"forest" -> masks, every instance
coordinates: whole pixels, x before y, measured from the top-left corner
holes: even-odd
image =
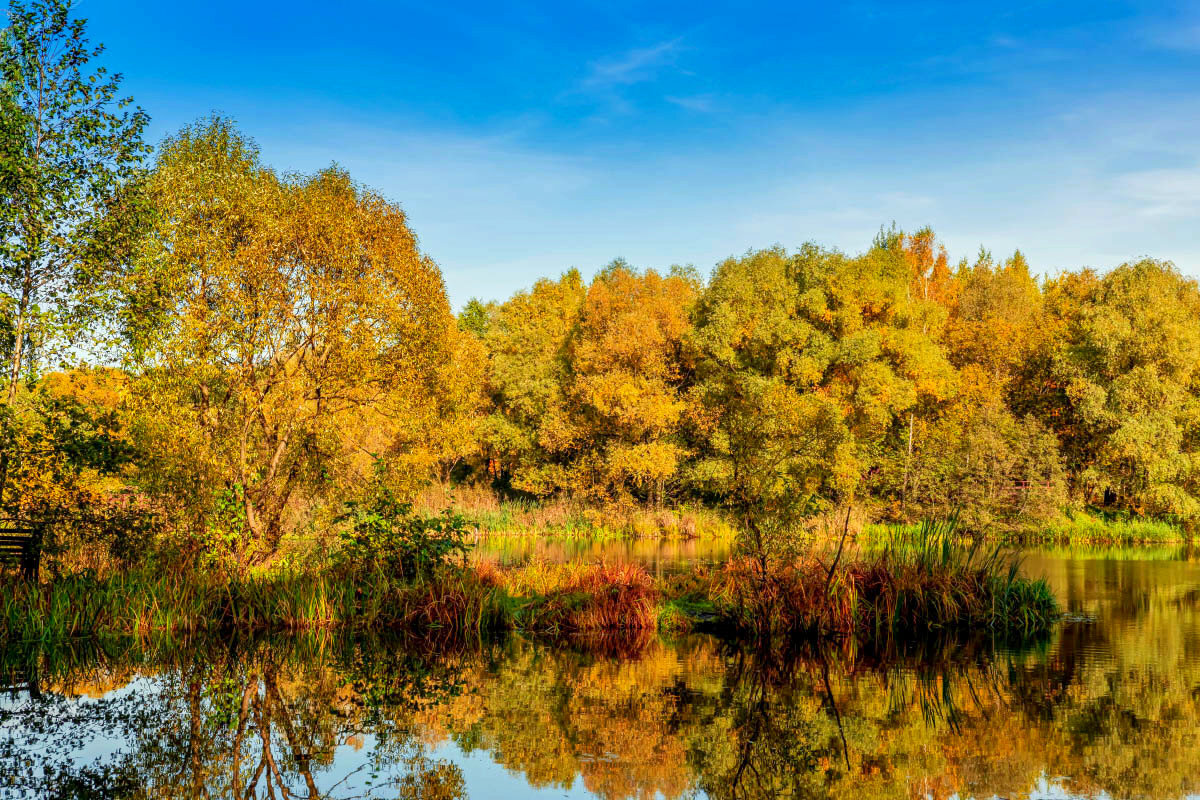
[[[66,2],[14,5],[0,48],[0,346],[6,366],[0,415],[0,504],[8,517],[36,522],[53,575],[108,575],[151,563],[159,576],[177,570],[253,580],[269,571],[372,565],[411,577],[460,555],[473,524],[457,493],[538,507],[564,502],[602,516],[613,509],[704,510],[727,520],[764,581],[773,557],[790,570],[809,533],[847,534],[853,520],[922,527],[926,552],[896,563],[924,563],[947,531],[976,535],[1049,527],[1096,511],[1115,520],[1153,520],[1184,531],[1200,516],[1200,287],[1172,264],[1144,257],[1103,271],[1046,265],[1040,276],[1019,252],[953,260],[932,230],[884,226],[856,255],[810,243],[753,250],[724,260],[706,274],[691,265],[645,270],[617,259],[588,279],[575,267],[502,301],[473,300],[455,315],[437,262],[421,249],[402,208],[335,166],[307,175],[274,168],[233,119],[204,116],[152,147],[145,141],[149,115],[126,96]],[[430,486],[441,490],[446,508],[427,509]],[[942,556],[956,570],[977,562]],[[822,585],[823,563],[806,577]]]

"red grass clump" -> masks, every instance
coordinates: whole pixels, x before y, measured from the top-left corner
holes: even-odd
[[[515,596],[523,599],[518,615],[518,627],[528,630],[556,632],[577,632],[631,630],[654,630],[657,626],[657,609],[659,594],[649,573],[639,565],[627,563],[599,563],[590,565],[556,565],[536,564],[525,568],[500,574],[506,588]]]

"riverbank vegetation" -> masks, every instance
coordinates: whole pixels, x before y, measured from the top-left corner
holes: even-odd
[[[1049,545],[1135,546],[1181,544],[1191,542],[1192,538],[1188,528],[1162,519],[1140,518],[1136,516],[1098,512],[1094,510],[1073,510],[1033,527],[1003,528],[992,531],[988,539],[1016,546]],[[883,523],[863,526],[858,537],[865,543],[885,543],[910,535],[920,527],[915,524]]]
[[[540,564],[498,572],[489,562],[410,583],[382,578],[354,584],[335,574],[319,572],[281,572],[227,581],[190,577],[185,581],[145,569],[99,579],[72,574],[49,583],[12,583],[0,600],[0,639],[10,642],[51,642],[81,637],[195,633],[199,631],[292,632],[330,629],[437,631],[474,636],[511,630],[542,634],[675,632],[698,629],[754,634],[769,632],[804,637],[890,638],[894,635],[983,628],[1002,638],[1043,634],[1058,616],[1058,605],[1044,582],[978,569],[945,567],[925,574],[914,566],[870,558],[841,565],[833,574],[833,592],[826,591],[827,571],[822,564],[805,563],[769,579],[773,616],[761,618],[757,578],[739,564],[675,581],[654,579],[642,566],[627,564],[561,565]]]
[[[1020,577],[1016,559],[958,545],[942,526],[924,526],[918,536],[878,553],[840,552],[832,562],[810,554],[774,563],[765,574],[758,559],[747,558],[657,578],[633,563],[534,563],[503,569],[490,560],[467,560],[462,521],[454,517],[390,519],[377,506],[363,514],[333,561],[320,567],[291,567],[231,576],[203,570],[177,574],[152,564],[99,576],[93,572],[74,573],[46,582],[14,582],[0,600],[0,640],[50,643],[82,637],[178,635],[201,631],[250,633],[325,630],[437,631],[454,637],[475,637],[512,630],[538,634],[637,634],[705,629],[762,642],[784,639],[848,639],[882,641],[901,635],[984,629],[1001,638],[1044,634],[1058,617],[1058,606],[1045,581]]]

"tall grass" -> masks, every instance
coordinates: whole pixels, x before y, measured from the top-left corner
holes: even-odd
[[[733,538],[733,529],[717,510],[700,507],[684,506],[656,508],[630,503],[589,504],[566,498],[539,500],[502,497],[489,487],[475,486],[449,487],[440,483],[424,489],[415,506],[428,514],[448,507],[464,516],[481,535],[548,536],[562,538],[656,538],[681,539]]]
[[[956,628],[986,629],[1005,636],[1027,636],[1047,630],[1059,614],[1059,607],[1046,581],[1022,577],[1019,559],[996,546],[984,548],[978,541],[964,545],[953,521],[928,521],[896,537],[882,551],[858,554],[832,565],[813,555],[764,574],[755,560],[737,560],[715,574],[711,594],[723,616],[742,629],[764,636],[779,634],[824,637],[883,637]]]
[[[1189,532],[1170,521],[1078,511],[1067,515],[1062,519],[1033,530],[1013,534],[1009,537],[1028,543],[1115,544],[1178,543],[1190,540]]]
[[[481,630],[502,627],[505,611],[502,593],[478,580],[474,572],[448,570],[435,580],[402,583],[380,576],[364,581],[346,581],[343,576],[323,572],[283,571],[229,580],[201,574],[185,579],[139,571],[98,580],[85,576],[69,576],[38,585],[21,582],[8,583],[0,595],[0,638],[10,641],[43,642],[100,634],[141,636],[161,632],[176,634],[198,631],[297,631],[336,628],[453,628],[459,630]]]
[[[980,532],[976,537],[1014,544],[1135,545],[1152,544],[1176,544],[1190,541],[1191,537],[1189,531],[1171,521],[1087,511],[1070,511],[1053,520],[1038,524],[1012,528],[997,528]],[[890,542],[909,540],[921,530],[922,523],[910,524],[873,524],[865,526],[860,537],[864,542],[885,545]]]
[[[960,545],[951,523],[928,523],[876,554],[852,554],[832,565],[813,555],[763,573],[757,561],[736,559],[721,567],[653,578],[644,567],[632,563],[558,564],[537,561],[518,568],[502,568],[489,561],[441,569],[427,579],[401,581],[376,571],[353,575],[333,570],[278,570],[236,579],[204,573],[183,577],[140,570],[100,579],[78,574],[42,584],[6,583],[0,593],[0,642],[43,643],[97,635],[179,634],[200,631],[291,632],[333,629],[439,631],[460,635],[512,629],[551,634],[672,631],[707,625],[754,637],[889,637],[900,633],[975,628],[1022,636],[1047,630],[1057,615],[1057,604],[1045,582],[1021,577],[1018,561],[996,549]]]

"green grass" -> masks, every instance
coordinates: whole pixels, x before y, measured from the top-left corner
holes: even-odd
[[[1082,511],[1065,512],[1060,518],[1034,526],[1013,529],[998,528],[982,533],[984,539],[1015,544],[1116,545],[1178,544],[1189,541],[1191,537],[1185,529],[1170,521]],[[865,527],[860,537],[868,546],[909,539],[919,532],[921,523],[909,524],[873,524]]]
[[[1156,544],[1185,542],[1191,538],[1183,528],[1168,521],[1124,516],[1114,516],[1098,513],[1074,512],[1063,519],[1040,528],[1020,534],[1016,537],[1025,542],[1039,542],[1085,544]]]

